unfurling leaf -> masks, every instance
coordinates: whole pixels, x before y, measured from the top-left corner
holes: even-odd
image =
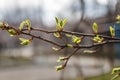
[[[59,51],[59,49],[54,47],[52,47],[53,50],[58,51]]]
[[[111,26],[109,27],[112,38],[115,37],[115,29]]]
[[[56,69],[56,71],[60,71],[60,70],[64,69],[64,65],[60,65],[55,67]]]
[[[100,37],[98,36],[100,35],[96,35],[93,39],[93,41],[99,43],[103,42],[104,38]]]
[[[68,47],[73,48],[73,45],[69,44],[67,44]]]
[[[19,27],[20,32],[26,24],[26,22],[24,21],[22,21]]]
[[[58,17],[55,17],[56,23],[57,25],[59,22],[59,21]]]
[[[58,19],[58,17],[55,17],[56,23],[56,28],[58,31],[62,31],[67,21],[67,19],[61,20],[63,19]]]
[[[28,45],[32,40],[30,39],[20,38],[18,39],[22,42],[20,44],[24,45]]]
[[[75,36],[72,36],[72,42],[78,44],[82,41],[83,37],[84,36],[79,37]]]
[[[18,35],[17,34],[17,32],[13,29],[8,29],[7,31],[9,32],[10,36]]]
[[[53,33],[55,37],[60,38],[61,38],[61,34],[58,32],[54,32],[56,33]]]
[[[58,57],[60,58],[56,61],[59,62],[64,61],[68,59],[68,57]]]
[[[94,22],[92,28],[93,26],[93,31],[96,35],[98,32],[98,24]]]
[[[87,53],[95,53],[97,51],[93,50],[85,50],[82,52]]]
[[[66,18],[62,21],[63,23],[62,27],[64,28],[65,24],[67,23],[67,19]]]
[[[24,20],[26,21],[22,21],[19,27],[20,32],[25,26],[26,26],[29,32],[30,32],[31,28],[31,24],[29,19]]]

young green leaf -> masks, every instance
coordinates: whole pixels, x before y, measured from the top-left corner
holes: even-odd
[[[55,37],[60,38],[61,38],[61,36],[59,32],[54,32],[56,33],[53,33]]]
[[[112,71],[111,75],[112,74],[120,73],[120,67],[116,68],[113,68]]]
[[[8,29],[7,31],[9,32],[10,36],[18,35],[17,34],[17,32],[13,29]]]
[[[93,50],[85,50],[82,52],[87,53],[95,53],[97,51]]]
[[[22,21],[19,27],[20,32],[26,24],[26,21]]]
[[[59,49],[54,47],[52,47],[53,50],[58,51],[59,51]]]
[[[64,65],[60,65],[55,67],[56,69],[56,71],[60,71],[60,70],[64,69]]]
[[[3,29],[4,27],[4,23],[2,22],[0,22],[0,28]]]
[[[59,21],[58,17],[55,17],[56,23],[57,25],[59,22]]]
[[[31,29],[31,23],[29,19],[27,19],[25,20],[28,31],[32,30]]]
[[[65,34],[65,36],[70,37],[71,37],[73,36],[69,34]]]
[[[60,27],[63,28],[63,22],[64,21],[60,20]]]
[[[65,24],[67,23],[67,19],[66,18],[61,22],[63,23],[62,27],[64,28]]]
[[[67,60],[69,58],[67,57],[59,57],[59,60],[58,58],[57,62],[61,62]]]
[[[120,15],[117,15],[116,20],[119,21],[120,21]]]
[[[22,42],[20,44],[24,45],[28,45],[31,41],[31,39],[20,38],[18,39]]]
[[[104,38],[100,37],[98,36],[100,35],[96,35],[93,39],[93,41],[99,43],[103,42]]]
[[[83,37],[84,36],[79,37],[75,36],[72,36],[72,42],[78,44],[82,41]]]
[[[73,48],[73,45],[69,44],[67,44],[68,47]]]
[[[97,23],[94,22],[93,25],[93,31],[96,35],[98,32],[98,27]]]
[[[115,29],[111,26],[109,27],[112,38],[115,37]]]

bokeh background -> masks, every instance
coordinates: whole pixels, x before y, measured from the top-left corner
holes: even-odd
[[[73,56],[69,62],[68,65],[65,70],[64,70],[60,72],[56,72],[54,68],[57,64],[56,60],[57,60],[59,56],[68,55],[69,55],[72,50],[70,49],[66,49],[62,51],[58,52],[53,51],[51,47],[51,46],[55,46],[40,40],[35,40],[30,44],[26,46],[24,46],[20,45],[20,40],[19,42],[18,37],[10,37],[8,33],[0,30],[0,80],[109,80],[112,76],[110,73],[112,68],[120,65],[119,61],[120,57],[120,45],[118,44],[111,44],[100,47],[99,48],[97,53],[93,54],[86,55],[81,53],[81,51],[76,55]],[[40,28],[47,30],[54,30],[56,25],[55,22],[55,16],[56,16],[63,19],[63,18],[67,18],[68,20],[67,25],[66,23],[65,29],[70,31],[88,33],[92,33],[92,29],[91,27],[93,22],[95,22],[99,24],[99,32],[104,35],[110,35],[109,32],[109,26],[111,25],[115,27],[116,29],[116,37],[120,37],[120,25],[115,23],[115,18],[119,13],[120,15],[120,0],[0,0],[0,21],[2,21],[6,22],[10,25],[15,27],[19,27],[20,23],[27,18],[29,18],[32,24],[32,27]],[[55,41],[60,42],[55,37],[41,33],[34,33],[46,38]],[[86,40],[85,39],[84,43],[87,44],[91,43],[90,41]]]

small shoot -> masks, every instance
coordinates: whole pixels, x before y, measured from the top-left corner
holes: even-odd
[[[66,18],[62,20],[63,19],[58,19],[58,17],[55,17],[56,23],[56,28],[58,31],[62,31],[64,27],[67,22],[67,19]]]
[[[67,47],[72,48],[73,48],[73,45],[71,44],[67,44]]]
[[[93,28],[93,32],[96,34],[98,34],[98,24],[94,22],[92,28]]]
[[[64,65],[60,65],[55,67],[56,71],[58,71],[59,73],[59,71],[64,69],[66,67]]]
[[[65,34],[65,36],[70,38],[71,37],[73,36],[69,34]]]
[[[19,29],[21,32],[24,27],[26,23],[25,21],[22,21],[19,27]]]
[[[58,32],[54,32],[56,33],[53,33],[55,37],[60,38],[61,38],[61,34]]]
[[[89,54],[95,53],[97,51],[93,50],[85,50],[82,52]]]
[[[93,41],[99,43],[103,42],[104,38],[103,38],[98,35],[96,35],[93,39]]]
[[[29,32],[31,31],[31,23],[29,19],[24,20],[26,21],[22,21],[19,27],[19,30],[22,31],[25,26],[26,26]]]
[[[18,39],[22,42],[19,44],[23,45],[27,45],[33,40],[31,39],[20,38]]]
[[[118,16],[116,17],[117,23],[120,23],[120,15],[116,15]]]
[[[113,39],[115,36],[115,29],[111,26],[108,28],[110,29],[110,33]]]
[[[68,58],[68,57],[59,57],[57,61],[57,62],[61,62],[69,59]]]
[[[13,29],[9,29],[7,30],[11,37],[12,36],[18,35],[17,34],[17,32]]]
[[[79,37],[75,36],[72,36],[72,42],[76,44],[78,44],[82,41],[83,37],[84,36]]]
[[[30,33],[31,30],[31,23],[29,19],[27,19],[25,20],[27,28]]]
[[[55,51],[59,51],[59,49],[55,47],[53,47],[51,48]]]

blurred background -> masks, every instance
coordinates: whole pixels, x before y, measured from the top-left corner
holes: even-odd
[[[0,31],[0,80],[108,80],[112,77],[110,73],[111,69],[120,65],[119,61],[120,57],[120,45],[118,44],[111,44],[103,46],[98,48],[98,52],[94,54],[85,55],[81,54],[83,52],[78,52],[78,54],[73,56],[69,62],[68,65],[65,70],[64,70],[60,72],[56,72],[54,68],[57,64],[56,60],[57,60],[59,56],[69,55],[72,50],[70,49],[64,49],[63,51],[57,52],[53,51],[51,47],[51,46],[55,46],[40,40],[34,40],[30,45],[26,46],[21,46],[18,37],[10,37],[8,33],[4,31]],[[33,27],[40,28],[47,30],[54,30],[55,28],[55,16],[59,17],[60,18],[65,18],[69,19],[65,27],[66,30],[74,31],[75,32],[92,33],[92,29],[91,27],[93,22],[95,22],[99,24],[99,30],[101,34],[110,35],[109,32],[109,26],[111,25],[115,27],[116,29],[116,37],[120,37],[120,24],[116,24],[115,19],[115,18],[119,13],[120,15],[120,0],[0,0],[0,21],[2,21],[6,22],[10,25],[15,27],[19,27],[20,23],[28,17],[31,21]],[[59,42],[55,37],[41,33],[34,33],[48,39]],[[87,40],[84,41],[85,44],[89,44],[91,42]]]

